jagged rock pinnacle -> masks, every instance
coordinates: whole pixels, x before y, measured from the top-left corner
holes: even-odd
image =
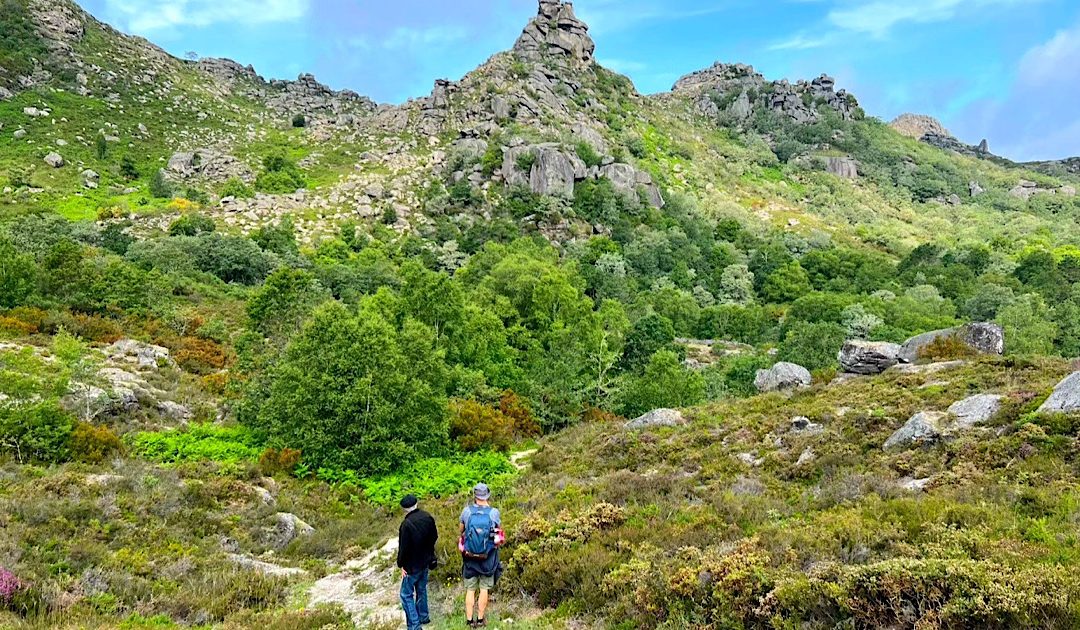
[[[513,51],[519,58],[534,62],[548,60],[566,64],[572,67],[590,67],[594,60],[595,44],[588,34],[588,26],[575,16],[572,3],[561,0],[539,0],[539,14],[531,20],[514,46]]]

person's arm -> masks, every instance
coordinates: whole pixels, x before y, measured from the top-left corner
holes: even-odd
[[[405,551],[404,551],[410,543],[408,536],[408,529],[404,520],[399,527],[399,536],[396,565],[404,571],[404,566],[403,566]]]

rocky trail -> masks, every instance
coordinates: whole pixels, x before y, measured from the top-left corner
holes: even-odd
[[[327,604],[340,604],[359,626],[367,623],[388,624],[399,621],[399,627],[404,627],[404,619],[398,599],[398,571],[395,567],[394,558],[398,548],[398,538],[390,538],[381,548],[374,550],[361,558],[347,562],[338,573],[331,574],[315,582],[309,593],[309,608]]]

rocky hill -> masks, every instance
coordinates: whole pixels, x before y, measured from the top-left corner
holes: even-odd
[[[182,60],[98,21],[69,0],[1,0],[0,34],[0,628],[397,628],[394,552],[400,495],[416,492],[444,529],[431,594],[438,629],[461,617],[453,526],[472,483],[490,482],[511,535],[492,623],[530,630],[601,628],[1074,628],[1080,625],[1076,522],[1080,347],[1080,180],[1074,160],[1021,166],[959,141],[933,119],[909,115],[885,125],[830,77],[773,81],[743,63],[720,63],[680,78],[669,92],[648,96],[597,62],[596,44],[568,1],[542,0],[514,45],[461,78],[435,80],[431,94],[394,106],[326,87],[309,74],[292,81],[264,80],[254,68],[226,59]]]

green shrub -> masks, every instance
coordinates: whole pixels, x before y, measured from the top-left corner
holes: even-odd
[[[424,455],[439,452],[448,440],[444,375],[446,370],[439,356],[431,352],[434,340],[430,331],[414,322],[400,333],[375,311],[353,316],[339,303],[330,303],[319,308],[288,347],[284,355],[270,371],[265,389],[252,389],[248,400],[249,411],[241,418],[268,436],[271,446],[294,448],[303,451],[305,463],[315,468],[322,467],[348,469],[367,474],[398,468]]]
[[[255,189],[259,191],[274,194],[290,194],[307,187],[306,179],[295,164],[281,155],[272,155],[265,158],[263,163],[264,171],[258,175],[255,184]]]
[[[128,437],[132,452],[151,461],[166,463],[209,461],[221,463],[255,462],[263,451],[263,444],[254,432],[242,426],[226,427],[210,424],[195,424],[186,428],[159,432],[141,432]]]
[[[536,154],[532,152],[525,152],[518,155],[515,162],[517,168],[522,171],[527,173],[530,172],[538,159]]]
[[[140,174],[133,159],[130,156],[126,155],[121,158],[119,170],[121,177],[128,181],[133,181],[139,178]]]
[[[411,493],[421,498],[430,497],[449,497],[467,490],[479,482],[484,481],[496,492],[505,489],[507,482],[518,472],[505,455],[486,452],[447,458],[431,458],[418,461],[397,473],[373,478],[362,482],[365,497],[375,505],[388,506],[396,504],[404,494]]]
[[[40,462],[45,463],[59,463],[69,460],[71,453],[71,437],[75,427],[75,418],[64,410],[55,402],[43,402],[34,404],[16,407],[0,406],[0,451],[12,456],[20,463]]]
[[[302,128],[306,127],[307,123],[306,117],[302,114],[296,114],[292,119],[292,126],[295,128]]]
[[[817,323],[797,322],[789,328],[777,354],[779,360],[798,364],[812,371],[836,366],[838,361],[837,356],[846,339],[846,331],[842,325],[826,322]]]
[[[503,452],[508,451],[514,439],[514,420],[497,410],[473,400],[458,400],[450,402],[450,435],[464,451],[493,450]]]
[[[588,142],[580,141],[575,146],[575,151],[579,158],[589,167],[597,167],[601,165],[603,158]]]
[[[172,187],[166,179],[163,170],[159,169],[154,172],[149,185],[149,191],[152,197],[162,199],[171,198],[173,194]]]
[[[221,198],[232,197],[239,199],[245,199],[254,197],[254,192],[251,187],[238,178],[230,178],[224,185],[220,192]]]
[[[191,212],[183,215],[174,221],[169,227],[168,231],[171,236],[195,236],[201,233],[208,233],[216,231],[216,225],[213,219],[199,213]]]
[[[120,452],[123,445],[120,439],[109,427],[85,422],[78,422],[71,436],[71,455],[74,460],[91,463],[101,463],[111,456]]]

